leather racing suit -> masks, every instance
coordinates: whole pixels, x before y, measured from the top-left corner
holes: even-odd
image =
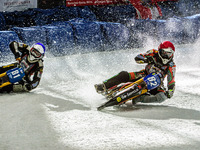
[[[163,74],[163,79],[161,79],[162,83],[159,87],[155,89],[150,91],[149,94],[146,94],[139,97],[134,100],[137,102],[149,103],[152,102],[162,102],[168,98],[172,98],[175,88],[175,74],[176,66],[172,58],[167,64],[163,64],[158,54],[158,51],[154,49],[148,51],[144,54],[140,54],[135,57],[135,61],[140,64],[147,63],[147,64],[144,69],[137,72],[131,72],[123,71],[118,74],[115,76],[103,82],[107,90],[108,89],[121,83],[130,82],[132,82],[141,78],[153,72],[157,71]],[[167,91],[164,87],[164,82],[163,84],[164,78],[167,76]]]
[[[41,76],[43,72],[43,60],[41,59],[34,62],[30,62],[28,59],[29,52],[31,48],[31,47],[23,43],[19,43],[14,41],[12,42],[11,42],[9,46],[16,59],[21,61],[14,63],[0,67],[0,73],[3,73],[18,66],[20,66],[24,68],[25,73],[25,77],[19,82],[18,83],[9,85],[0,89],[0,93],[7,92],[20,92],[29,91],[36,88],[38,86],[41,79]]]

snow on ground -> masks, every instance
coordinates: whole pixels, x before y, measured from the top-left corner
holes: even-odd
[[[123,70],[128,71],[134,71],[142,69],[144,65],[139,65],[134,62],[134,57],[141,52],[145,52],[146,49],[137,50],[137,49],[95,53],[60,57],[56,58],[45,58],[45,67],[42,81],[38,88],[27,94],[22,93],[18,94],[0,95],[0,114],[1,118],[0,129],[0,149],[11,150],[31,149],[29,150],[42,149],[52,150],[56,149],[99,150],[103,149],[108,150],[127,150],[131,149],[146,150],[175,150],[179,149],[184,150],[190,149],[195,150],[199,149],[200,143],[200,96],[199,92],[200,86],[200,66],[198,57],[198,43],[191,45],[179,45],[176,50],[175,59],[177,65],[176,82],[176,91],[174,97],[160,104],[139,104],[135,107],[109,108],[101,112],[97,111],[95,108],[105,102],[104,98],[96,93],[93,85],[113,76]],[[146,47],[150,49],[155,47]]]

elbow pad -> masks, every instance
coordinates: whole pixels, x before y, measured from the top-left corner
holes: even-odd
[[[140,64],[146,63],[147,62],[145,57],[141,56],[142,55],[138,55],[135,57],[135,61]]]

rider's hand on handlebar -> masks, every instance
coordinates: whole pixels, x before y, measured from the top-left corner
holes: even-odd
[[[18,61],[20,64],[21,60],[21,57],[19,57],[15,59],[17,60],[15,61]]]
[[[165,95],[168,97],[166,98],[171,98],[173,95],[173,90],[169,90],[165,92]]]

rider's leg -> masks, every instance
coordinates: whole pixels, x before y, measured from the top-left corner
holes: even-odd
[[[142,70],[138,72],[130,72],[130,73],[126,71],[122,71],[118,74],[114,76],[109,79],[105,80],[102,84],[96,84],[95,86],[96,90],[98,93],[102,93],[108,89],[121,83],[124,83],[133,81],[142,77],[145,73],[145,72],[146,71]]]
[[[160,103],[166,100],[167,98],[165,94],[163,93],[165,92],[160,92],[154,95],[143,95],[133,100],[133,104],[138,103],[136,102],[147,103],[154,103],[155,102]]]
[[[128,82],[129,80],[129,73],[125,71],[123,71],[118,74],[114,76],[109,79],[105,80],[104,82],[100,84],[96,84],[95,87],[95,88],[98,93],[102,93],[106,91],[106,89],[108,89],[114,86],[124,82]]]
[[[140,78],[144,75],[144,70],[142,70],[138,72],[131,72],[123,71],[109,79],[103,82],[105,85],[105,86],[107,89],[119,84],[122,83],[130,82]]]

